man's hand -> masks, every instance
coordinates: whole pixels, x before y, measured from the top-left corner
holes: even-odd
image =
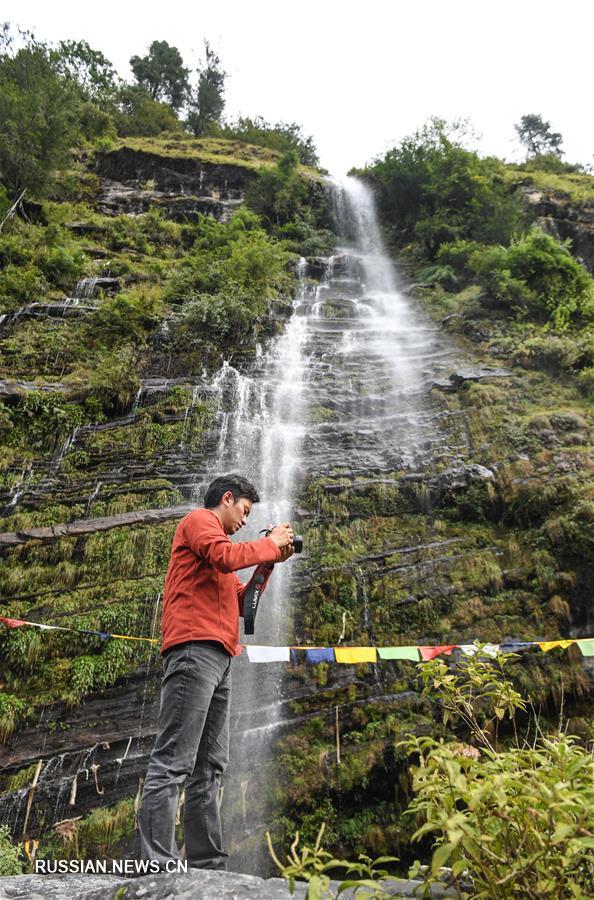
[[[292,544],[289,544],[282,548],[281,549],[281,556],[278,562],[283,562],[290,558],[295,553],[294,548]]]
[[[284,523],[274,527],[270,526],[270,530],[268,536],[282,551],[287,547],[291,547],[291,553],[292,551],[292,542],[294,535],[293,529],[291,528],[290,523]]]

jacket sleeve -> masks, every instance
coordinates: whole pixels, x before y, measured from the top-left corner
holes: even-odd
[[[238,599],[239,615],[243,617],[244,611],[244,598],[247,590],[257,575],[264,575],[264,582],[262,586],[262,594],[266,588],[269,579],[272,572],[272,569],[264,565],[259,565],[254,572],[248,582],[244,585],[237,577],[237,593]]]
[[[197,511],[198,515],[191,513],[187,516],[186,529],[187,543],[198,556],[208,561],[214,568],[223,573],[228,573],[255,565],[277,562],[281,556],[281,551],[268,536],[255,541],[234,544],[226,534],[218,521],[210,516],[199,515],[203,511]]]

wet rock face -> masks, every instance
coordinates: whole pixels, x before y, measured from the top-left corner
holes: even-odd
[[[256,175],[253,171],[240,166],[208,164],[191,158],[163,156],[129,148],[123,148],[98,155],[95,172],[103,179],[102,191],[99,203],[100,210],[109,214],[140,214],[155,206],[160,207],[168,218],[178,221],[196,221],[199,215],[211,215],[223,221],[227,220],[242,202],[246,188]]]
[[[96,166],[97,174],[110,180],[128,184],[138,184],[149,181],[153,183],[154,190],[182,195],[187,194],[237,200],[242,198],[246,188],[256,174],[241,166],[209,164],[185,157],[166,157],[151,153],[127,148],[121,148],[98,156]]]
[[[542,191],[525,187],[523,191],[525,201],[531,213],[538,218],[540,225],[553,236],[560,240],[570,239],[572,243],[572,254],[581,259],[590,272],[594,272],[594,205],[574,205],[568,199],[558,195],[546,194]]]

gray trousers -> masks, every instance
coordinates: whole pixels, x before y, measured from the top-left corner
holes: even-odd
[[[230,669],[231,657],[221,645],[199,641],[193,641],[172,647],[164,656],[164,669],[157,737],[150,759],[143,789],[139,818],[142,859],[157,860],[163,867],[168,860],[178,860],[179,854],[175,839],[175,822],[179,796],[179,786],[185,782],[183,821],[187,863],[190,867],[225,869],[228,855],[223,849],[220,813],[220,782],[228,762],[229,746],[229,718],[231,687]]]

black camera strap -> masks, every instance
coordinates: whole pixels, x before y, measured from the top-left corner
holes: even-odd
[[[256,570],[246,589],[243,599],[244,634],[248,635],[253,635],[255,622],[259,601],[261,596],[265,581],[264,575]]]

